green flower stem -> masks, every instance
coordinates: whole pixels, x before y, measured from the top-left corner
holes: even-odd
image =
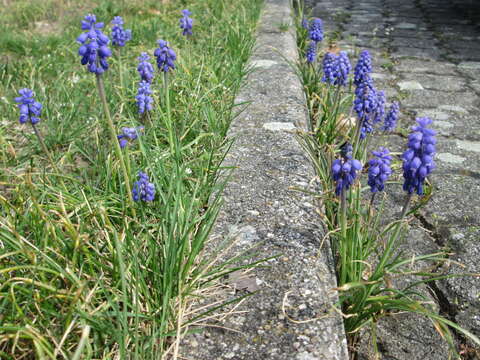
[[[341,239],[340,249],[341,255],[341,259],[342,257],[341,264],[340,285],[343,285],[346,281],[346,277],[347,273],[346,269],[347,263],[347,248],[346,250],[347,244],[347,204],[346,193],[345,189],[343,189],[340,196],[340,218],[341,234],[342,232]]]
[[[174,139],[174,129],[172,121],[170,103],[168,84],[168,76],[167,72],[164,72],[163,77],[164,93],[165,99],[165,103],[167,115],[167,124],[169,140],[170,151],[172,156],[176,154],[176,149]]]
[[[121,55],[121,47],[118,47],[116,51],[117,53],[117,58],[119,66],[120,85],[121,87],[120,92],[123,96],[125,87],[124,85],[123,70]]]
[[[116,132],[110,113],[106,98],[103,80],[101,74],[96,74],[97,85],[102,103],[108,126],[110,131],[112,142],[113,142],[116,154],[120,162],[124,178],[126,189],[133,214],[136,217],[130,183],[128,175],[128,171],[125,162],[119,143]]]
[[[412,192],[412,194],[408,194],[408,195],[405,201],[400,218],[401,219],[403,219],[405,216],[407,212],[409,204],[412,198],[413,194]]]
[[[47,147],[39,130],[32,122],[32,127],[37,138],[41,146],[43,151],[46,155],[50,163],[57,174],[60,175],[61,173],[53,159]],[[60,181],[65,191],[67,191],[67,189],[64,182],[62,178],[60,176]]]
[[[50,153],[39,131],[35,125],[34,123],[31,124],[35,134],[42,148],[42,149],[46,155],[52,166],[57,173],[60,173],[55,163],[52,158]]]

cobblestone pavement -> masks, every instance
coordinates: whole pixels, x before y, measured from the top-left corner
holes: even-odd
[[[377,88],[385,90],[389,100],[399,99],[402,111],[401,128],[408,129],[418,115],[431,117],[439,134],[436,160],[437,168],[431,178],[434,185],[434,195],[423,212],[413,223],[408,239],[409,250],[418,253],[434,251],[446,247],[452,252],[451,259],[464,264],[465,268],[451,266],[450,273],[470,272],[480,274],[480,40],[480,28],[474,24],[480,19],[480,3],[466,0],[337,0],[333,1],[305,0],[313,16],[322,18],[326,32],[335,32],[339,37],[338,46],[344,50],[369,49],[374,59],[374,76]],[[428,329],[433,328],[429,322],[406,316],[384,322],[380,327],[380,346],[385,359],[447,359],[445,348],[436,334]],[[480,279],[473,277],[457,277],[444,281],[439,281],[425,289],[437,303],[441,313],[475,334],[480,336]],[[459,334],[454,334],[465,359],[480,359],[480,352]],[[393,151],[404,151],[405,135],[395,134],[376,141],[388,143]]]

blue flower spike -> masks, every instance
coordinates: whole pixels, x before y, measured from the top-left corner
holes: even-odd
[[[156,192],[154,184],[149,181],[148,175],[144,172],[140,171],[138,174],[138,178],[139,180],[135,182],[132,191],[133,200],[137,202],[139,201],[150,202],[155,199],[155,192]]]

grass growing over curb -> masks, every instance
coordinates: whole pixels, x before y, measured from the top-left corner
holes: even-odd
[[[220,206],[218,169],[228,147],[224,138],[235,111],[233,100],[247,71],[246,64],[254,44],[254,32],[261,5],[261,0],[218,1],[214,0],[193,1],[187,5],[195,21],[192,38],[184,38],[177,24],[185,2],[134,1],[130,2],[103,1],[99,4],[51,1],[12,1],[1,13],[0,48],[4,49],[0,69],[0,162],[2,170],[0,178],[0,357],[7,359],[31,358],[48,359],[154,359],[177,356],[181,336],[212,309],[192,309],[192,300],[208,296],[208,289],[224,274],[235,269],[233,262],[214,264],[215,254],[206,258],[202,253]],[[139,171],[146,171],[157,189],[155,202],[130,205],[120,159],[115,153],[93,77],[80,63],[75,40],[80,33],[79,24],[85,13],[93,13],[108,25],[115,15],[123,16],[126,28],[132,28],[133,39],[109,60],[111,67],[104,75],[106,97],[116,132],[122,127],[144,126],[144,132],[123,150],[128,180],[133,184]],[[156,39],[166,39],[177,54],[176,68],[165,89],[158,71],[152,84],[154,104],[149,123],[138,117],[135,101],[137,80],[136,59],[143,50],[152,55]],[[46,157],[28,125],[18,126],[18,111],[13,99],[24,86],[33,89],[44,108],[38,128],[52,157],[52,165]]]

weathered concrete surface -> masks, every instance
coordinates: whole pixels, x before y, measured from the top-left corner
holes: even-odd
[[[339,47],[348,51],[353,43],[358,49],[367,48],[374,57],[375,82],[378,88],[386,91],[390,101],[399,100],[402,108],[401,128],[408,130],[416,116],[428,116],[435,120],[434,126],[438,133],[436,169],[430,178],[434,186],[433,197],[413,226],[413,230],[422,232],[435,243],[432,250],[447,249],[452,253],[450,258],[463,264],[463,268],[452,263],[448,270],[449,274],[480,273],[480,195],[480,83],[480,30],[479,25],[480,1],[468,0],[306,0],[313,14],[324,19],[326,31],[340,33]],[[419,359],[430,360],[447,359],[447,352],[427,351],[438,343],[438,349],[445,349],[429,335],[425,336],[427,323],[418,323],[413,316],[386,321],[379,334],[383,359]],[[440,313],[479,336],[480,332],[480,277],[466,276],[436,282],[431,292],[440,309]],[[480,351],[461,335],[455,334],[456,341],[464,359],[480,359]],[[400,153],[405,150],[405,138],[393,135],[374,139],[374,144],[389,144],[390,150]],[[407,240],[411,249],[418,249],[414,238],[416,233],[409,233]],[[389,194],[398,202],[404,201],[397,188]],[[396,180],[402,181],[400,174]],[[364,348],[364,356],[369,352]],[[423,247],[422,251],[431,251]]]
[[[237,310],[247,312],[234,315],[221,322],[212,324],[223,328],[208,327],[203,333],[188,336],[185,340],[182,356],[189,359],[235,359],[324,360],[347,359],[346,343],[342,318],[332,308],[337,299],[335,291],[336,283],[329,245],[325,242],[320,249],[322,235],[313,200],[304,193],[292,190],[291,186],[307,189],[314,176],[310,163],[296,141],[293,128],[306,128],[305,98],[298,79],[283,57],[293,62],[298,57],[293,31],[282,31],[283,26],[292,22],[288,0],[267,0],[258,33],[257,44],[251,63],[257,68],[249,77],[237,99],[238,103],[251,102],[245,110],[232,124],[228,135],[236,139],[223,165],[236,167],[232,177],[224,192],[224,204],[213,235],[221,239],[233,234],[238,239],[230,253],[237,254],[255,245],[256,259],[278,255],[279,257],[268,262],[268,267],[255,270],[256,283],[260,285],[260,292],[247,299]],[[225,291],[224,298],[228,300],[233,295]],[[238,332],[223,330],[230,327]],[[286,316],[282,310],[282,304],[286,311]]]

